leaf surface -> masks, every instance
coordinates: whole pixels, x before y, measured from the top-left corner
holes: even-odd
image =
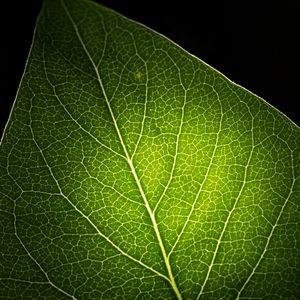
[[[89,1],[54,0],[46,1],[38,21],[33,44],[11,116],[1,142],[0,159],[0,198],[1,228],[0,295],[5,299],[226,299],[296,299],[300,293],[299,280],[299,127],[263,100],[227,79],[223,75],[160,35],[108,9]]]

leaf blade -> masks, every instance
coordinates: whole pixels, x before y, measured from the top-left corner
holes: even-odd
[[[5,210],[15,219],[15,234],[40,263],[49,281],[71,297],[81,298],[89,292],[90,298],[141,297],[182,298],[241,297],[254,294],[255,272],[266,262],[263,258],[283,216],[297,220],[295,212],[284,213],[290,199],[294,199],[292,205],[298,208],[294,197],[299,186],[294,171],[299,162],[298,152],[299,129],[260,99],[234,84],[211,68],[159,35],[106,9],[88,2],[64,2],[66,19],[57,3],[49,1],[41,18],[39,30],[18,99],[15,112],[1,148],[1,182],[9,182],[18,189],[16,197],[5,183],[1,194],[10,199],[14,207]],[[293,244],[285,258],[295,267],[290,268],[295,275],[297,263],[291,259],[299,249]],[[281,295],[286,292],[287,283],[279,282],[284,291],[275,291]],[[281,275],[286,264],[280,263],[276,273]],[[275,246],[273,256],[268,261],[279,261]],[[8,261],[7,266],[19,260],[16,255]],[[275,242],[282,243],[282,237],[276,235]],[[272,293],[277,289],[271,284],[268,288]],[[17,135],[17,144],[9,130]],[[238,272],[232,273],[232,265]],[[269,203],[273,196],[275,204]],[[26,282],[31,280],[14,278]],[[3,242],[11,239],[2,237]],[[266,268],[265,275],[270,276]]]

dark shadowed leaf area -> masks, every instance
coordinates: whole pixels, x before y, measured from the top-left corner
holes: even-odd
[[[232,82],[217,71],[161,35],[102,6],[86,0],[47,0],[44,5],[37,23],[33,44],[13,109],[1,141],[0,156],[0,299],[263,299],[299,299],[300,291],[299,227],[300,215],[299,198],[300,128],[262,99]]]

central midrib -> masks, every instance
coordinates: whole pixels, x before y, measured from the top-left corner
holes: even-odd
[[[131,160],[124,142],[111,106],[109,101],[101,78],[98,69],[84,43],[82,39],[78,29],[64,3],[62,0],[62,5],[65,11],[73,26],[77,36],[94,69],[101,89],[103,94],[116,131],[124,152],[126,159],[134,178],[144,202],[146,208],[151,220],[159,245],[164,261],[168,274],[169,282],[176,295],[179,300],[182,300],[182,297],[175,280],[170,263],[169,258],[166,252],[154,214],[151,209],[141,184],[134,166],[132,160]]]

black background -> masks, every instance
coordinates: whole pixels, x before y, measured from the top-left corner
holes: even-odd
[[[300,125],[300,115],[297,107],[299,100],[298,90],[300,86],[299,66],[300,16],[297,1],[261,1],[256,3],[252,1],[241,1],[237,2],[223,1],[197,1],[165,2],[121,0],[104,0],[98,2],[117,11],[130,18],[140,22],[168,37],[188,51],[220,71],[230,79],[248,89],[266,100],[285,114],[296,123]],[[32,39],[35,22],[42,4],[39,0],[29,1],[10,1],[2,10],[1,14],[3,23],[1,27],[2,35],[1,49],[2,55],[0,102],[0,135],[7,121],[25,65]]]

